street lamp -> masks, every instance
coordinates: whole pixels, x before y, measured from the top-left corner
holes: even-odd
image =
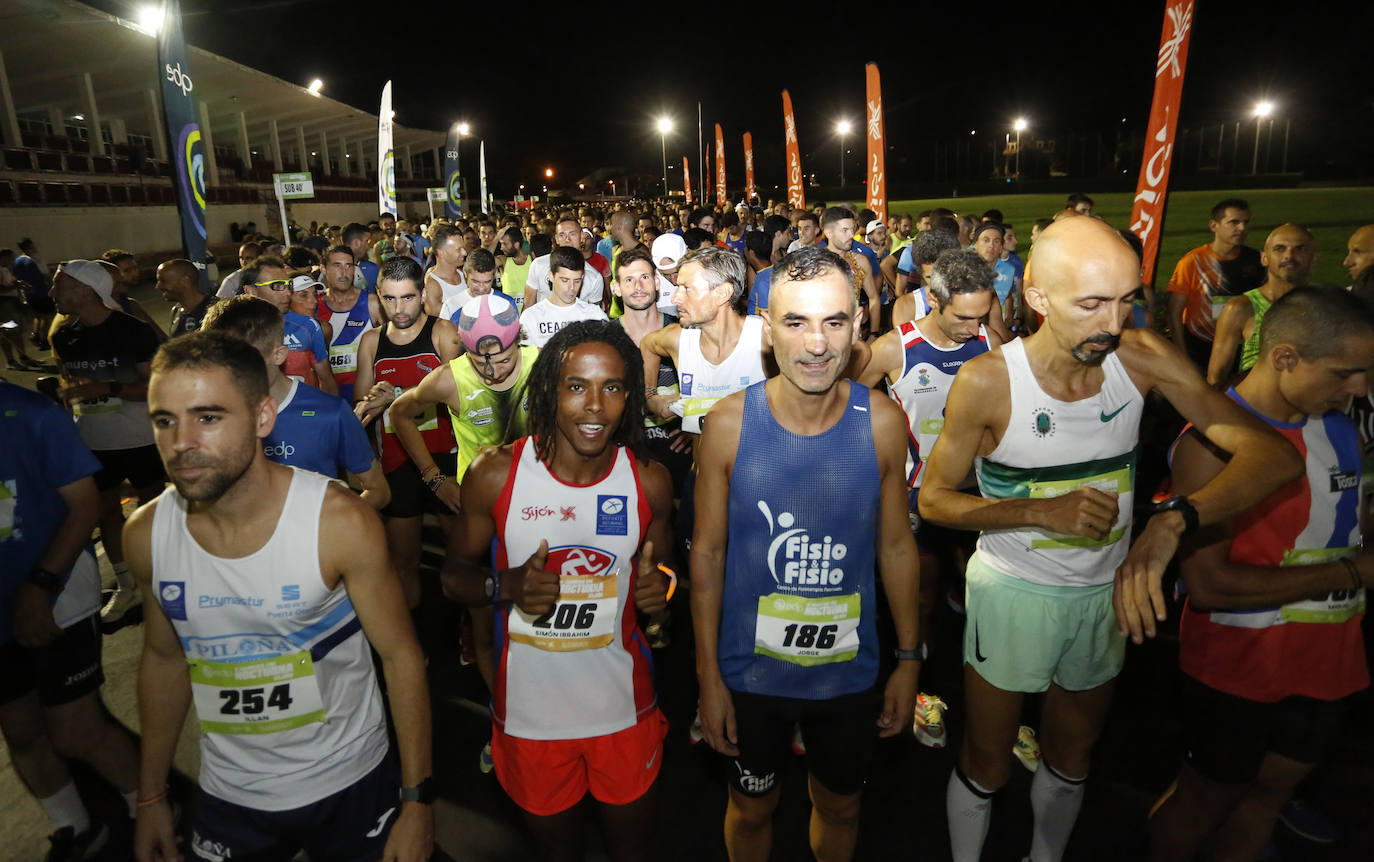
[[[1257,175],[1257,166],[1259,146],[1260,128],[1264,119],[1270,117],[1274,108],[1273,102],[1265,101],[1258,102],[1254,108],[1253,115],[1256,120],[1256,127],[1254,152],[1252,160],[1252,175]]]
[[[851,123],[847,120],[840,120],[835,127],[840,140],[840,185],[842,189],[845,185],[844,176],[844,166],[845,144],[844,139],[851,129]]]
[[[544,176],[549,179],[550,179],[554,176],[554,172],[552,168],[546,168],[544,172]]]
[[[317,96],[319,96],[323,86],[323,80],[316,78],[311,81],[307,89],[310,94]]]
[[[157,35],[163,22],[164,12],[160,6],[144,6],[138,10],[138,27],[151,35]]]
[[[612,192],[612,197],[617,197],[616,190],[616,185],[614,180],[608,180],[608,184],[611,186]]]
[[[1020,167],[1019,168],[1021,150],[1020,143],[1021,132],[1028,128],[1028,122],[1022,117],[1018,117],[1014,123],[1014,129],[1016,133],[1016,173],[1018,184],[1021,180]]]
[[[461,137],[469,135],[471,128],[469,123],[465,122],[460,122],[456,125],[457,139],[457,149],[454,154],[455,166],[455,172],[459,179],[460,186],[459,195],[459,209],[462,210],[463,190],[466,185],[461,173]]]
[[[665,198],[668,197],[668,185],[666,173],[667,169],[666,156],[666,135],[672,132],[674,127],[672,119],[666,116],[662,116],[657,119],[656,124],[657,131],[660,132],[662,157],[664,194]]]

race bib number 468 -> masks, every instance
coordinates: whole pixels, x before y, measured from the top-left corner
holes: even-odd
[[[858,594],[813,598],[774,593],[759,597],[754,652],[803,666],[808,666],[847,661],[857,657],[859,642],[858,631],[861,602]]]
[[[246,662],[219,662],[197,659],[188,661],[195,705],[203,733],[262,734],[279,732],[326,720],[310,653],[304,652]]]

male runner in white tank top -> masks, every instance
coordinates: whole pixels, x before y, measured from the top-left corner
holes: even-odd
[[[1302,463],[1293,448],[1232,401],[1208,388],[1190,361],[1151,330],[1122,331],[1139,284],[1140,261],[1115,231],[1096,220],[1073,217],[1043,232],[1025,282],[1025,301],[1046,320],[1035,334],[973,359],[962,367],[949,393],[944,427],[927,462],[919,501],[921,517],[949,527],[980,530],[979,550],[968,562],[965,641],[966,734],[946,796],[954,862],[977,860],[988,829],[992,794],[1007,782],[1024,694],[1045,691],[1040,738],[1043,763],[1030,787],[1034,826],[1030,859],[1055,862],[1062,857],[1078,813],[1090,759],[1124,655],[1124,634],[1152,636],[1165,608],[1158,582],[1184,531],[1230,518],[1301,474]],[[1167,501],[1129,549],[1138,424],[1144,396],[1156,389],[1216,445],[1236,454],[1227,467],[1194,493]],[[977,457],[981,496],[960,491]]]
[[[649,858],[656,783],[667,724],[655,701],[652,658],[638,619],[667,607],[667,580],[656,566],[671,550],[672,482],[664,466],[646,459],[641,365],[633,343],[616,323],[581,320],[556,333],[534,364],[529,381],[529,436],[507,445],[485,449],[470,465],[462,486],[461,519],[441,574],[446,594],[474,608],[495,604],[500,648],[495,667],[492,756],[501,786],[522,809],[546,859],[582,859],[583,824],[577,806],[588,793],[597,800],[606,828],[608,857],[627,860]]]
[[[318,475],[267,462],[260,439],[270,432],[276,415],[262,358],[247,342],[219,333],[191,333],[168,343],[154,360],[148,396],[156,443],[175,487],[135,512],[124,531],[129,560],[145,599],[145,637],[138,682],[142,756],[135,853],[140,862],[181,858],[166,794],[167,777],[187,710],[194,700],[201,726],[201,772],[191,849],[201,858],[289,858],[303,845],[313,859],[418,861],[429,858],[433,843],[429,703],[423,661],[375,512],[355,495]],[[386,724],[371,651],[375,649],[387,680],[400,755],[400,772],[388,752]]]

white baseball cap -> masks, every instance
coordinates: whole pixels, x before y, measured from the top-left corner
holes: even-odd
[[[325,288],[321,282],[309,275],[298,275],[291,278],[290,287],[293,292],[306,290],[313,287]]]
[[[106,307],[115,310],[121,310],[121,305],[112,297],[113,282],[106,265],[101,262],[82,259],[63,262],[57,270],[69,276],[93,289]]]
[[[651,248],[651,253],[655,266],[660,270],[673,270],[677,268],[680,260],[687,252],[687,246],[681,235],[672,232],[662,234],[653,241]]]

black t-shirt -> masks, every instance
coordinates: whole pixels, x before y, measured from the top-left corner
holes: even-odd
[[[212,294],[204,297],[199,304],[189,310],[178,304],[174,307],[170,326],[169,337],[174,337],[199,330],[206,314],[210,308],[217,300],[216,295]]]
[[[135,365],[151,361],[159,346],[157,333],[145,323],[121,311],[112,311],[108,318],[98,325],[87,327],[75,318],[68,320],[53,334],[52,345],[61,362],[64,376],[99,382],[137,383],[141,377]]]

